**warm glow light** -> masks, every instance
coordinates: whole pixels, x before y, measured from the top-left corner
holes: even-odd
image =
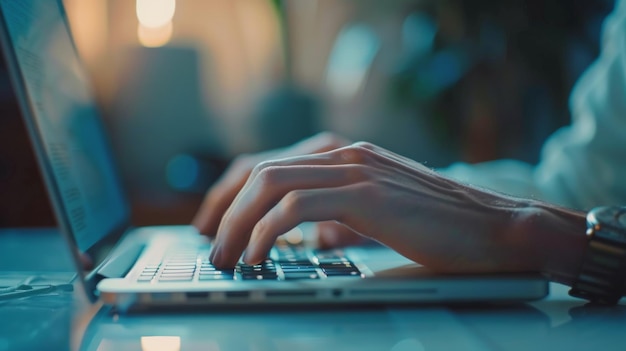
[[[180,351],[181,345],[181,338],[177,336],[142,336],[141,339],[141,347],[143,351]]]
[[[138,30],[138,38],[141,44],[146,47],[159,47],[164,45],[168,43],[172,36],[173,28],[172,22],[168,22],[167,24],[161,27],[154,28],[146,27],[140,24],[139,23]]]
[[[175,13],[176,1],[174,0],[137,0],[136,7],[137,17],[141,25],[151,28],[155,28],[164,26],[171,21]]]

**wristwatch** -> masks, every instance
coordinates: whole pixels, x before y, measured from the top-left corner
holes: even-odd
[[[587,236],[588,244],[581,267],[580,272],[569,293],[572,296],[586,299],[598,304],[616,304],[625,291],[626,271],[626,207],[599,207],[590,211],[587,215]]]

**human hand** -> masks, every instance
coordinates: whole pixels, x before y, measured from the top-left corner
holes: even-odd
[[[537,269],[539,263],[526,253],[533,251],[522,238],[521,231],[510,227],[517,209],[526,207],[526,202],[500,194],[467,186],[446,178],[420,164],[369,143],[358,143],[321,153],[289,157],[261,163],[254,168],[245,182],[239,180],[241,189],[236,195],[233,187],[229,196],[230,207],[224,212],[210,259],[219,267],[233,267],[245,250],[244,263],[255,264],[264,260],[277,237],[304,221],[336,221],[352,231],[385,244],[410,259],[428,266],[436,271],[455,272],[518,271]]]
[[[192,223],[201,233],[212,237],[217,233],[221,221],[233,201],[248,179],[255,166],[264,161],[329,151],[349,145],[351,141],[330,133],[321,133],[287,148],[254,154],[242,155],[234,160],[224,174],[208,192]],[[317,235],[320,247],[324,248],[353,245],[363,243],[365,239],[340,223],[330,221],[317,223]]]

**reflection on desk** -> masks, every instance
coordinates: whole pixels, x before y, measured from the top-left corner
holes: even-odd
[[[552,293],[548,299],[534,303],[498,306],[414,306],[402,308],[375,307],[311,309],[232,311],[225,310],[194,312],[177,312],[118,315],[105,308],[100,310],[92,320],[84,334],[80,349],[97,351],[118,350],[221,350],[390,350],[394,351],[415,350],[593,350],[622,350],[626,348],[626,338],[623,332],[626,325],[626,307],[602,308],[585,307],[581,301],[568,297],[566,287],[552,284]]]
[[[460,349],[473,343],[480,347],[480,341],[475,339],[455,320],[454,316],[443,309],[431,307],[403,311],[380,308],[311,310],[292,311],[216,312],[183,315],[179,314],[110,317],[105,312],[98,316],[101,321],[85,335],[85,350],[141,350],[148,351],[163,350],[164,342],[173,350],[365,350],[413,350],[428,349],[444,342],[449,349]],[[454,333],[455,339],[449,339],[449,333]],[[160,348],[150,348],[156,344]]]
[[[69,348],[70,325],[73,311],[72,295],[65,292],[56,293],[0,302],[0,351],[9,350],[64,350]]]
[[[9,350],[63,350],[69,348],[69,337],[71,329],[71,319],[76,310],[76,294],[58,289],[49,293],[23,298],[0,301],[0,351]],[[56,229],[0,229],[0,286],[9,287],[24,282],[26,278],[35,276],[37,279],[34,284],[57,284],[69,282],[76,273],[68,252]]]

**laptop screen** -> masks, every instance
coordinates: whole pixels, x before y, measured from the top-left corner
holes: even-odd
[[[34,120],[29,121],[41,146],[38,151],[43,160],[50,186],[56,187],[56,194],[51,194],[58,210],[63,214],[80,250],[86,251],[127,220],[129,210],[114,168],[96,105],[90,91],[90,87],[71,38],[60,4],[56,1],[44,0],[0,0],[2,14],[19,72],[25,90],[23,95],[31,113],[24,113],[28,119],[30,115]]]

